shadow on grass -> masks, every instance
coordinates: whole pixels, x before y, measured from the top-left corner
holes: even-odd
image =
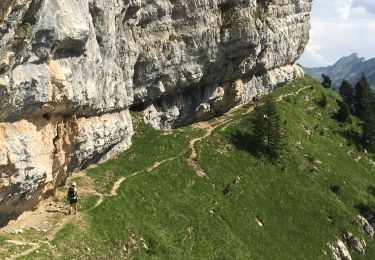
[[[355,209],[359,212],[359,214],[365,218],[365,219],[374,221],[375,212],[373,211],[371,207],[362,203],[355,205]]]
[[[337,196],[341,196],[341,186],[337,185],[332,185],[330,188],[331,192],[335,194]]]
[[[230,137],[230,141],[235,145],[237,149],[248,152],[249,153],[253,155],[253,156],[260,157],[260,151],[257,149],[255,144],[253,140],[252,134],[246,131],[236,130],[235,132],[231,133]]]
[[[348,130],[346,131],[339,131],[338,133],[349,142],[349,145],[354,145],[358,148],[361,148],[361,135],[357,132],[353,130]]]
[[[369,194],[375,197],[375,187],[373,185],[369,185],[371,186],[368,186],[367,191]]]

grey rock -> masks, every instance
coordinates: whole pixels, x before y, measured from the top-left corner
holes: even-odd
[[[339,239],[336,243],[332,244],[328,244],[328,246],[331,251],[333,258],[337,260],[352,260],[352,258],[347,247],[346,247],[345,243],[340,240]]]
[[[359,224],[368,235],[372,238],[374,237],[374,230],[372,226],[370,224],[367,219],[359,215],[358,216],[358,222]]]
[[[352,249],[359,254],[364,254],[365,252],[366,246],[367,246],[365,241],[356,237],[351,233],[350,232],[346,232],[343,236],[343,240],[344,239],[346,244]]]

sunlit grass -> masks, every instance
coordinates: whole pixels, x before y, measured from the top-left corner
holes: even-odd
[[[369,191],[369,187],[375,184],[374,170],[353,139],[348,139],[347,131],[359,132],[359,124],[355,119],[353,124],[340,124],[331,118],[337,107],[336,101],[339,97],[335,92],[325,89],[311,78],[297,79],[286,86],[274,91],[272,95],[277,96],[295,92],[302,88],[306,88],[295,96],[291,96],[277,103],[283,123],[287,131],[285,152],[279,161],[272,163],[265,158],[255,157],[244,139],[242,143],[232,137],[239,133],[245,138],[249,132],[251,114],[243,115],[244,109],[232,115],[236,122],[216,129],[210,137],[197,144],[198,161],[209,178],[200,178],[186,162],[188,142],[194,137],[203,135],[204,131],[188,127],[177,130],[168,135],[144,125],[139,125],[131,148],[117,158],[88,170],[96,185],[108,194],[114,181],[121,177],[140,171],[138,175],[128,179],[121,185],[117,196],[104,198],[104,202],[98,207],[89,212],[97,197],[91,197],[85,202],[83,218],[66,226],[52,243],[57,247],[54,252],[45,247],[28,257],[29,259],[58,257],[64,259],[118,259],[127,257],[138,259],[330,259],[327,243],[336,241],[345,230],[370,240],[355,222],[358,211],[356,207],[361,203],[375,209],[375,198]],[[143,171],[157,161],[176,156],[174,160],[169,161],[150,172]],[[319,107],[317,103],[323,92],[328,97],[329,105],[325,108]],[[372,260],[375,256],[373,242],[370,242],[365,258]],[[336,193],[332,192],[333,185],[338,189]],[[256,221],[263,222],[262,228]],[[360,257],[352,252],[354,258]]]

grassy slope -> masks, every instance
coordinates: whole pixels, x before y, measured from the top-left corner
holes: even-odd
[[[309,77],[297,80],[273,92],[274,96],[294,92],[303,87],[310,86],[298,95],[289,97],[278,103],[282,118],[288,131],[286,152],[280,162],[273,164],[264,159],[255,157],[245,142],[251,114],[243,114],[246,107],[231,116],[235,123],[217,128],[211,136],[197,145],[198,158],[209,179],[197,177],[195,173],[186,163],[188,140],[195,136],[203,135],[203,130],[195,130],[189,127],[174,131],[172,135],[164,135],[160,132],[140,125],[132,147],[122,155],[88,171],[103,191],[109,191],[112,183],[118,178],[146,168],[156,161],[180,154],[176,159],[165,163],[149,173],[145,172],[127,180],[122,184],[116,197],[105,198],[103,204],[93,210],[84,212],[78,222],[67,225],[52,242],[55,249],[46,246],[26,258],[30,259],[56,257],[65,259],[76,258],[113,258],[126,257],[164,259],[204,259],[208,258],[229,259],[328,259],[326,242],[335,241],[346,229],[360,236],[366,237],[354,221],[358,212],[355,206],[362,204],[375,208],[375,199],[368,188],[375,184],[374,171],[365,157],[356,162],[358,155],[364,156],[346,136],[347,131],[358,128],[356,124],[341,125],[331,118],[337,96],[334,92],[324,89]],[[315,105],[323,92],[328,96],[329,104],[326,110]],[[375,255],[375,244],[371,241],[365,258],[352,254],[354,258],[373,259]],[[340,185],[340,195],[335,195],[329,188],[334,185]],[[303,127],[312,130],[312,136],[308,139]],[[265,224],[260,228],[255,221],[256,216]],[[234,182],[237,176],[241,177],[239,183]]]

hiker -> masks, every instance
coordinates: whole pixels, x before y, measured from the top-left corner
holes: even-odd
[[[77,212],[77,206],[79,199],[79,195],[76,187],[76,183],[74,181],[68,191],[67,198],[67,202],[68,200],[70,205],[69,214],[71,214],[73,207],[74,209],[74,214],[78,213]]]
[[[258,93],[257,95],[253,97],[252,102],[253,100],[254,107],[257,107],[259,100],[260,100],[259,95]]]

